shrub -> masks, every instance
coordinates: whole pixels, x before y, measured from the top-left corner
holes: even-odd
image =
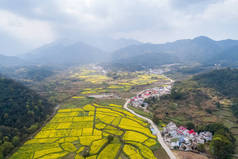
[[[190,130],[195,128],[195,125],[191,122],[187,122],[186,125],[187,129],[189,129]]]
[[[198,144],[197,147],[198,151],[203,152],[205,152],[205,145],[203,144]]]
[[[89,152],[89,148],[87,147],[86,146],[82,152],[82,156],[85,158],[89,156],[90,155]]]
[[[108,137],[107,135],[108,143],[111,143],[113,141],[114,137],[113,135],[109,135]]]

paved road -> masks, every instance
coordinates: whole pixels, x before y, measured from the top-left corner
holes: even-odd
[[[136,113],[132,110],[128,108],[128,105],[130,101],[130,99],[128,99],[124,105],[124,108],[132,113],[137,116],[147,121],[149,122],[147,123],[150,123],[154,130],[156,134],[158,141],[162,146],[167,153],[170,158],[171,159],[176,159],[175,155],[172,152],[169,148],[165,143],[158,128],[155,123],[151,120],[147,118]]]

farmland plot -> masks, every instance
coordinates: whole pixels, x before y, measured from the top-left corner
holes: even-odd
[[[68,109],[60,109],[53,119],[32,139],[26,142],[17,152],[12,155],[10,159],[46,159],[69,158],[81,159],[82,158],[99,158],[105,159],[122,158],[140,158],[151,159],[156,158],[151,148],[153,146],[159,145],[155,136],[151,134],[148,124],[122,108],[121,106],[113,104],[105,106],[94,104],[90,105],[87,105],[82,108]]]

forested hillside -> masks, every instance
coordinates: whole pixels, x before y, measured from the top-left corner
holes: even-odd
[[[33,66],[29,66],[13,67],[0,67],[0,73],[5,76],[9,78],[17,80],[23,82],[30,82],[34,81],[37,82],[41,81],[50,76],[54,74],[56,70],[50,67],[42,66],[37,66],[31,65]]]
[[[233,98],[238,97],[238,69],[232,69],[228,68],[226,69],[214,70],[214,71],[206,73],[201,74],[194,77],[193,79],[197,81],[203,86],[213,88],[217,90],[219,92],[226,96],[233,97]]]
[[[0,77],[0,158],[2,158],[12,150],[15,146],[19,145],[21,141],[32,133],[36,131],[42,122],[51,114],[53,110],[53,106],[44,99],[42,98],[33,91],[27,88],[21,84],[10,79],[7,79],[1,76]]]

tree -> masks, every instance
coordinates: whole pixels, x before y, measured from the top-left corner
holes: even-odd
[[[4,159],[3,155],[0,149],[0,159]]]
[[[187,122],[186,125],[187,129],[189,129],[190,130],[195,128],[195,125],[191,122]]]
[[[211,124],[210,124],[205,127],[205,131],[209,131],[213,133],[214,135],[215,133],[216,132],[220,130],[220,129],[224,129],[223,130],[228,132],[230,130],[222,124],[220,123],[213,123]]]
[[[207,151],[205,149],[205,145],[203,144],[198,144],[197,147],[198,151],[203,152]]]
[[[215,159],[227,159],[231,158],[231,154],[233,153],[233,149],[234,149],[233,145],[231,141],[229,141],[229,139],[222,135],[218,134],[216,135],[214,135],[213,139],[210,144],[210,151],[212,155],[213,155]]]
[[[19,136],[14,136],[12,140],[12,142],[15,146],[19,144],[20,143],[20,139]]]
[[[87,147],[83,150],[82,155],[84,158],[85,158],[89,156],[89,149]]]
[[[221,106],[220,102],[216,102],[216,106],[217,108],[221,108]]]
[[[233,102],[231,109],[234,115],[234,116],[238,118],[238,103],[236,101],[234,104]]]
[[[183,92],[182,94],[181,90],[176,90],[178,89],[174,88],[171,90],[171,95],[169,95],[173,98],[171,99],[178,100],[183,98]]]
[[[160,119],[155,115],[153,115],[152,120],[154,123],[158,125],[160,123]]]
[[[40,124],[36,123],[32,125],[31,126],[31,127],[27,129],[29,133],[33,133],[34,132],[38,129],[39,125]]]
[[[4,156],[8,154],[14,147],[14,145],[10,142],[4,142],[0,147],[0,153],[1,151]]]
[[[108,143],[111,143],[113,141],[114,137],[113,135],[109,135],[108,137],[107,135]]]

